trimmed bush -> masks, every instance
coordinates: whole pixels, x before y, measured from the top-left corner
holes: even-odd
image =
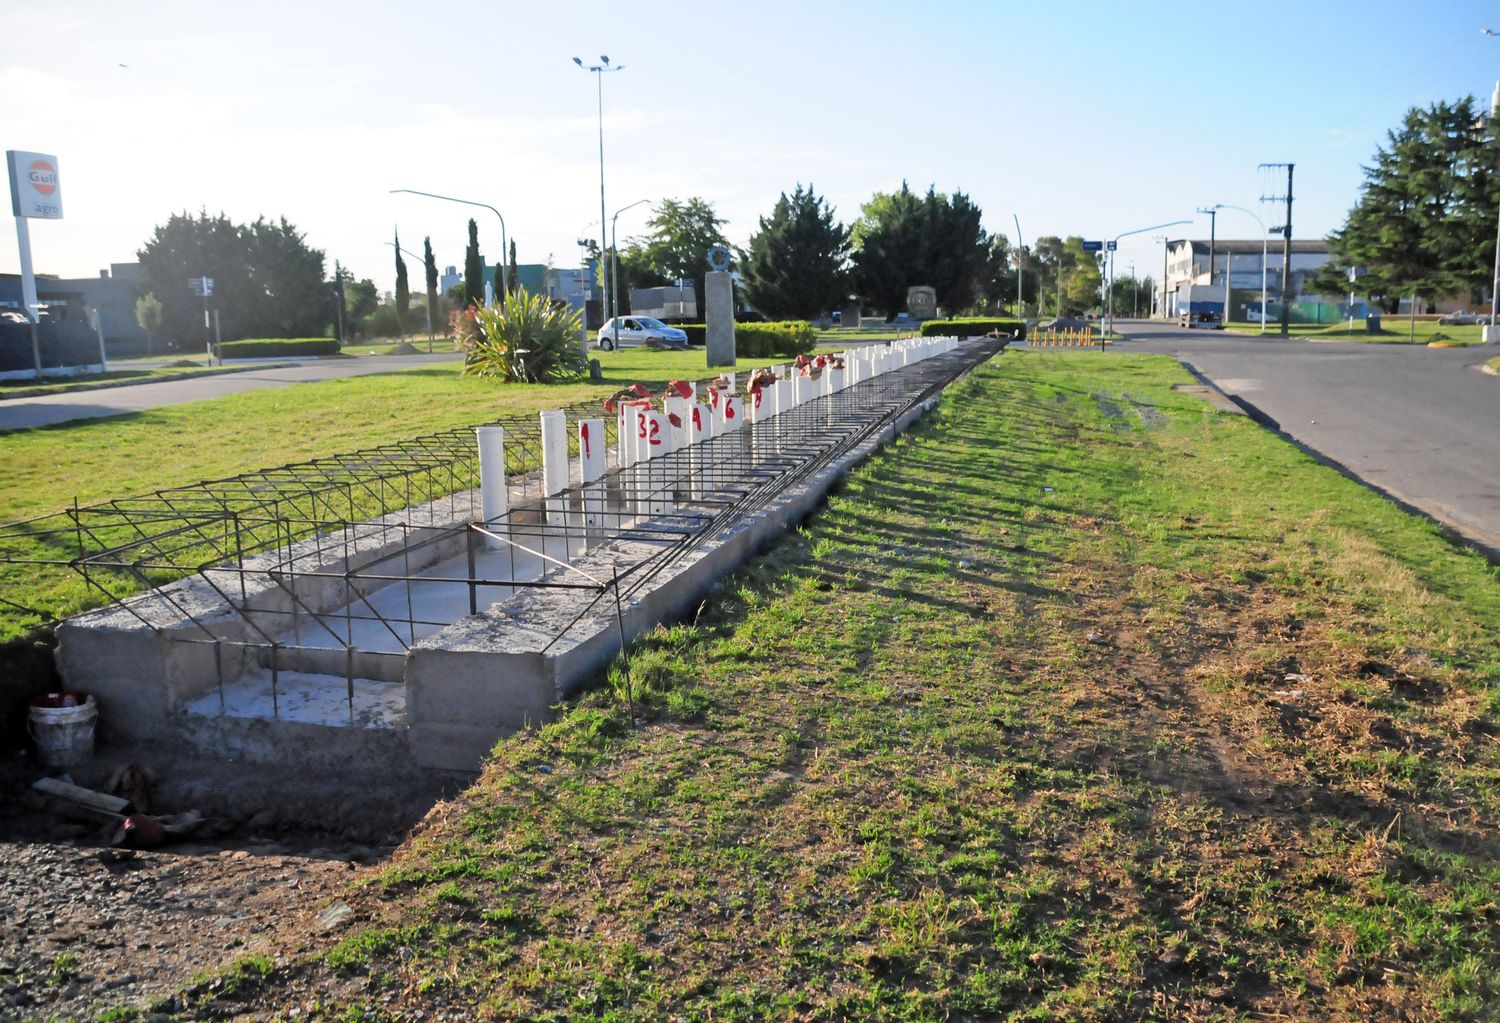
[[[816,346],[816,331],[807,321],[775,321],[762,323],[736,323],[736,357],[755,359],[783,356],[791,357],[812,352]],[[706,324],[677,324],[688,336],[689,344],[696,346],[706,346]]]
[[[1023,339],[1026,335],[1026,325],[1022,320],[972,317],[925,321],[921,326],[920,333],[921,337],[946,336],[979,336],[998,331],[1003,335],[1016,334]]]
[[[226,358],[294,357],[333,355],[339,354],[338,341],[330,338],[302,338],[270,339],[254,339],[226,342],[222,343],[222,354]]]

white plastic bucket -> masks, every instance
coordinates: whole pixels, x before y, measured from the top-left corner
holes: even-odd
[[[86,761],[93,753],[97,707],[92,697],[86,694],[72,692],[48,693],[31,701],[27,730],[35,743],[42,763],[51,768],[69,768]]]

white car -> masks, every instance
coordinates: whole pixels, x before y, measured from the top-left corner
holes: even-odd
[[[600,349],[607,351],[615,349],[617,342],[620,347],[639,345],[652,340],[671,346],[688,346],[688,337],[685,332],[651,317],[641,316],[626,316],[607,320],[597,333],[597,344]]]

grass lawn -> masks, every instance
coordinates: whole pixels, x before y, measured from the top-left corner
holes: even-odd
[[[40,429],[0,432],[6,472],[0,478],[0,524],[63,510],[74,501],[86,504],[362,448],[607,395],[637,380],[655,386],[673,378],[702,379],[708,376],[705,351],[663,352],[634,348],[612,353],[596,352],[605,374],[605,384],[511,385],[460,375],[458,363],[404,370],[393,360],[392,372],[255,391],[135,414],[66,423]],[[32,608],[59,613],[73,613],[99,601],[70,570],[0,564],[0,598]],[[43,619],[0,601],[0,642],[11,639]]]
[[[1500,373],[1500,356],[1487,361],[1485,364],[1491,371]]]
[[[630,726],[614,679],[540,730],[503,742],[475,787],[434,812],[390,866],[365,873],[346,895],[362,923],[337,937],[311,937],[218,1006],[201,986],[181,1018],[298,1012],[301,1019],[754,1020],[1492,1020],[1500,1016],[1500,633],[1500,576],[1487,562],[1239,416],[1218,415],[1170,386],[1190,378],[1167,358],[1014,351],[977,372],[895,449],[858,471],[818,517],[729,581],[695,625],[659,629],[634,654],[632,675],[643,722]]]
[[[1353,332],[1349,332],[1347,320],[1334,324],[1291,324],[1289,337],[1376,343],[1412,343],[1410,326],[1406,320],[1399,317],[1382,317],[1382,329],[1376,333],[1366,333],[1362,322],[1357,324]],[[1422,344],[1437,340],[1465,344],[1480,344],[1482,327],[1477,325],[1442,325],[1434,321],[1418,321],[1415,325],[1415,343]],[[1260,335],[1260,323],[1232,321],[1224,328],[1229,333]],[[1279,336],[1279,324],[1267,324],[1266,336]]]

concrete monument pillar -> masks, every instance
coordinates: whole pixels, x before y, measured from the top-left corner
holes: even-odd
[[[734,306],[732,281],[728,272],[721,270],[712,270],[706,274],[705,283],[707,366],[712,367],[734,367],[736,363]]]

